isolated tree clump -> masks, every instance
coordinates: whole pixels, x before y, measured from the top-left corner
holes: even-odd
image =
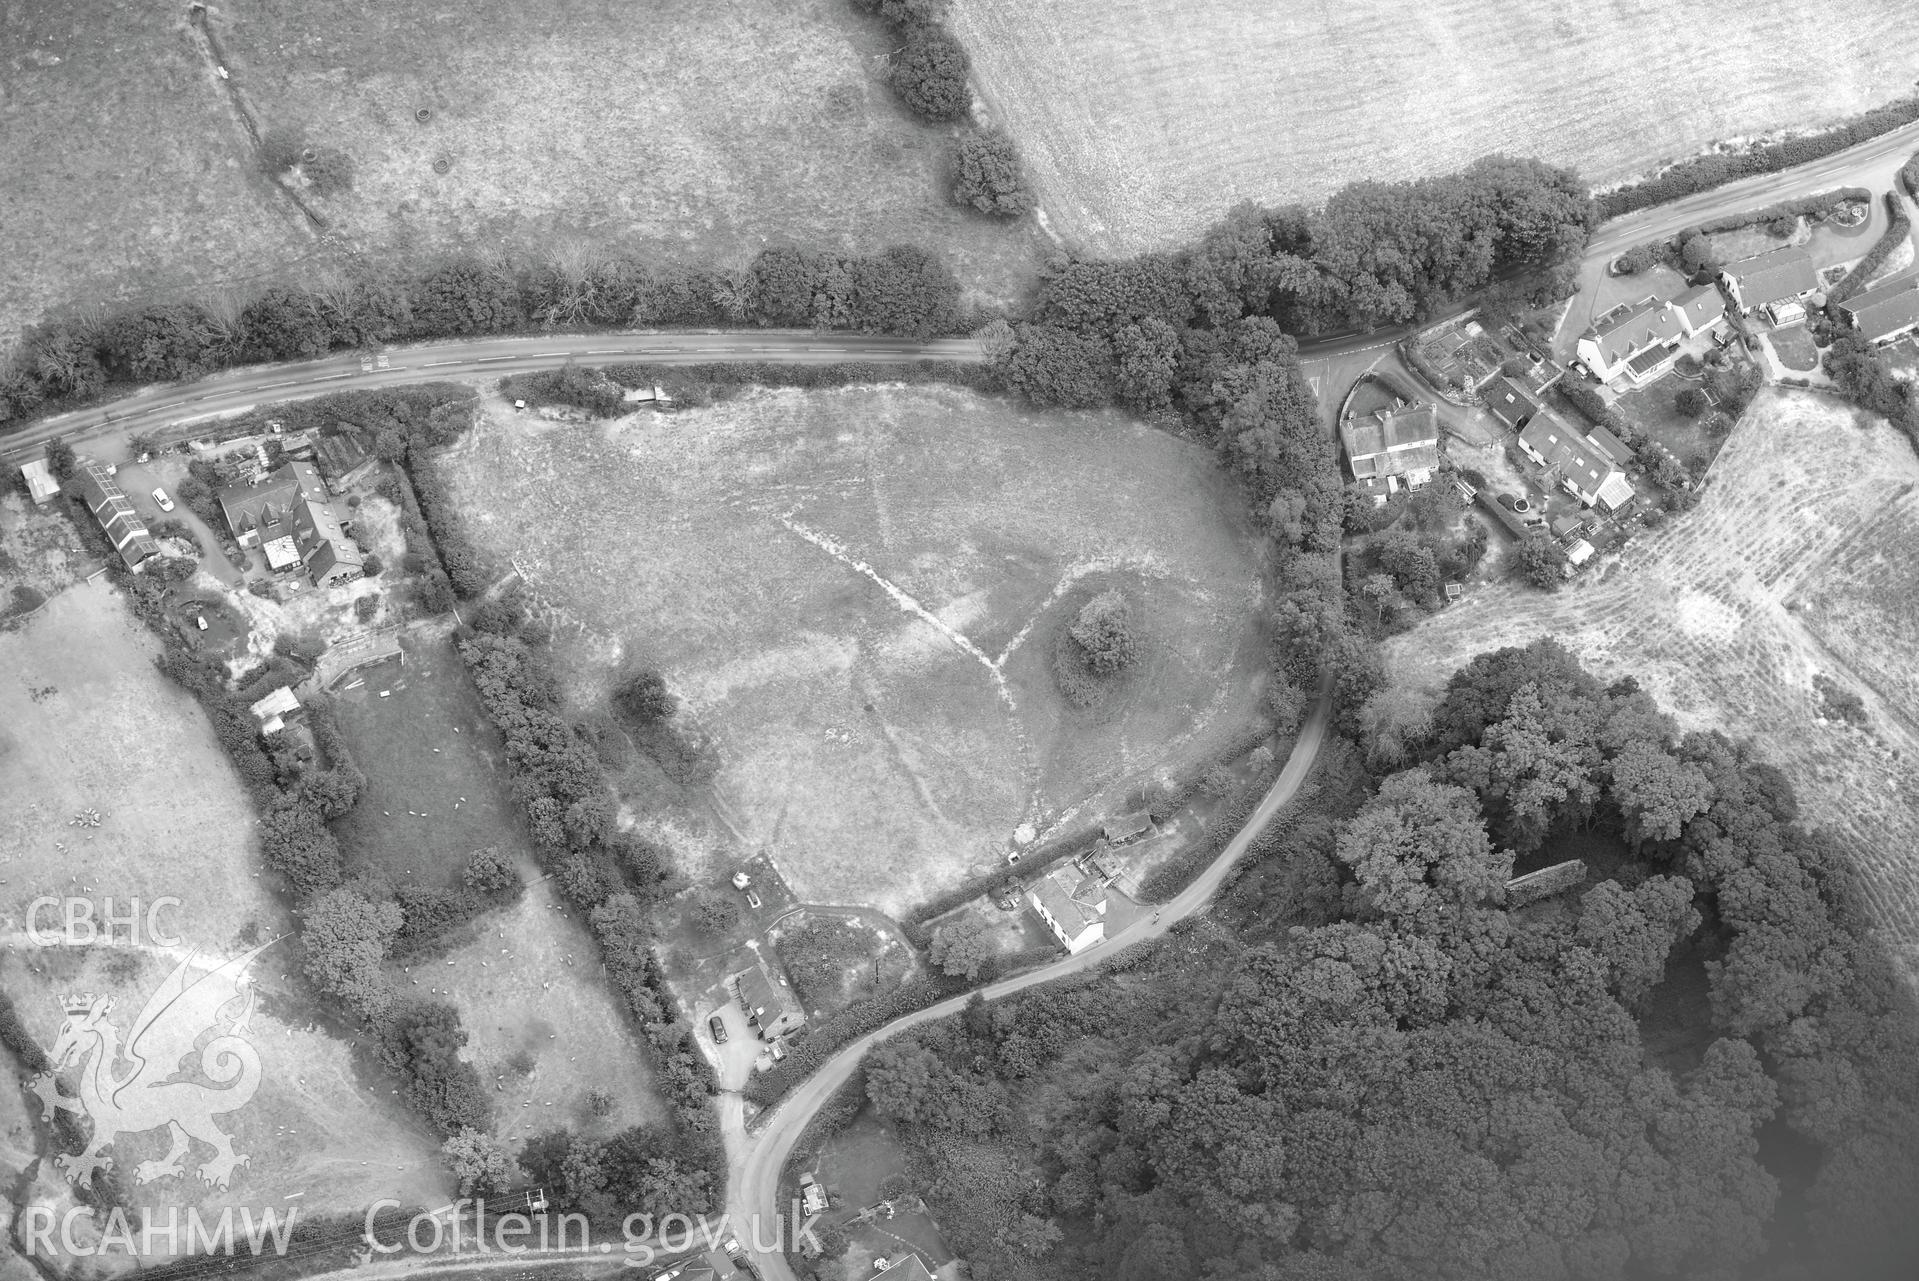
[[[1657,260],[1655,252],[1650,245],[1641,244],[1633,247],[1620,255],[1616,262],[1616,267],[1620,274],[1635,275],[1649,269]]]
[[[460,1195],[486,1197],[506,1190],[513,1181],[514,1168],[511,1156],[501,1143],[485,1132],[467,1126],[458,1131],[441,1146],[449,1171],[458,1179]]]
[[[622,714],[641,724],[652,724],[672,717],[677,709],[677,699],[666,686],[663,676],[657,670],[648,669],[635,672],[621,679],[614,689],[613,700],[616,707]]]
[[[929,958],[948,976],[970,980],[975,978],[991,951],[984,924],[978,917],[970,914],[936,930],[929,948]]]
[[[1030,210],[1036,202],[1026,183],[1018,152],[1010,139],[999,131],[967,131],[960,136],[955,147],[955,184],[952,195],[956,202],[997,217],[1017,218]]]
[[[889,83],[904,104],[919,117],[932,122],[948,122],[963,119],[971,108],[967,83],[969,59],[961,43],[942,26],[921,22],[906,27],[904,48],[896,55],[889,71]]]
[[[1556,590],[1563,580],[1563,568],[1567,562],[1566,552],[1556,541],[1542,531],[1535,531],[1522,544],[1519,554],[1521,572],[1528,583],[1544,590]]]
[[[1131,665],[1137,657],[1138,643],[1131,627],[1130,612],[1126,599],[1116,588],[1097,595],[1082,608],[1069,629],[1069,634],[1084,656],[1088,666],[1099,675],[1113,675]]]
[[[734,896],[719,890],[707,889],[696,893],[690,915],[691,923],[698,932],[711,937],[723,936],[737,925],[741,916],[740,901]]]
[[[392,901],[376,905],[349,889],[336,889],[324,895],[308,910],[302,937],[308,974],[325,993],[342,998],[357,1012],[372,1019],[385,1013],[392,995],[382,970],[382,963],[402,924],[401,909]]]

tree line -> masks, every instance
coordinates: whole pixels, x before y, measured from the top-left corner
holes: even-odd
[[[772,249],[744,269],[652,264],[620,252],[567,264],[548,259],[520,263],[470,255],[449,257],[413,274],[360,270],[321,287],[275,284],[234,310],[188,301],[148,304],[113,314],[49,320],[28,330],[0,371],[0,424],[97,398],[111,386],[187,380],[241,364],[312,359],[389,342],[513,333],[535,329],[637,326],[797,325],[924,338],[955,332],[962,323],[957,280],[941,257],[917,246],[898,245],[867,255]]]
[[[961,124],[971,117],[970,59],[962,43],[945,27],[946,0],[854,0],[854,6],[885,24],[898,46],[889,55],[885,79],[899,102],[921,120],[935,124]],[[1026,214],[1035,204],[1015,145],[1002,130],[963,128],[953,140],[950,162],[953,201],[984,214],[1012,220]]]
[[[1375,778],[1343,812],[1296,829],[1282,848],[1289,876],[1244,879],[1231,922],[1260,918],[1262,895],[1284,895],[1286,920],[1260,931],[1198,921],[1092,975],[963,1014],[885,1043],[866,1060],[866,1095],[909,1143],[916,1178],[955,1249],[1002,1280],[1205,1275],[1259,1280],[1440,1278],[1900,1276],[1919,1254],[1908,1205],[1919,1184],[1919,1043],[1909,999],[1868,927],[1841,843],[1802,822],[1790,785],[1750,749],[1714,733],[1684,732],[1630,679],[1602,684],[1551,641],[1479,656],[1431,700],[1351,752],[1372,759]],[[1585,832],[1612,848],[1577,895],[1518,911],[1504,903],[1514,870],[1553,862],[1561,842]],[[1298,893],[1301,867],[1320,888]]]

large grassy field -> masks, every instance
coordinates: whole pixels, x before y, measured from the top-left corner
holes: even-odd
[[[1866,893],[1891,945],[1911,963],[1919,963],[1919,871],[1910,854],[1919,843],[1919,788],[1910,765],[1919,757],[1919,697],[1908,674],[1919,528],[1913,510],[1919,463],[1910,445],[1881,420],[1869,420],[1823,395],[1767,390],[1750,408],[1714,464],[1711,486],[1696,511],[1638,539],[1597,584],[1548,596],[1515,586],[1491,586],[1389,643],[1388,668],[1413,687],[1434,687],[1475,652],[1556,636],[1602,677],[1635,674],[1687,727],[1718,728],[1737,738],[1751,737],[1793,782],[1807,817],[1839,831],[1856,854]],[[1816,674],[1862,696],[1869,720],[1863,729],[1823,716]]]
[[[26,908],[40,894],[85,896],[100,909],[109,895],[123,911],[129,898],[178,897],[181,905],[160,920],[189,949],[224,957],[248,943],[292,934],[295,925],[260,882],[251,808],[195,702],[160,676],[152,663],[154,643],[103,581],[69,588],[20,629],[0,636],[0,797],[0,911],[9,952],[3,982],[31,1033],[50,1047],[61,1024],[60,996],[77,991],[109,992],[121,1033],[180,956],[161,949],[33,947],[24,934]],[[252,1103],[222,1119],[238,1150],[253,1157],[221,1194],[188,1179],[159,1180],[134,1190],[136,1204],[270,1205],[297,1191],[303,1213],[352,1210],[384,1196],[437,1205],[450,1195],[434,1142],[351,1046],[318,1026],[293,969],[300,957],[289,937],[261,956],[254,970],[261,997],[248,1037],[260,1053],[264,1076]],[[165,1151],[165,1132],[118,1139],[111,1153],[123,1170]],[[70,816],[89,806],[104,816],[98,829],[69,827]]]
[[[1073,242],[1105,252],[1135,252],[1187,238],[1238,200],[1313,200],[1351,180],[1404,178],[1444,172],[1491,151],[1535,156],[1577,167],[1590,181],[1606,184],[1726,138],[1826,121],[1899,96],[1919,71],[1919,45],[1897,37],[1911,17],[1903,0],[1871,0],[1831,10],[1766,0],[1694,0],[1679,7],[1646,0],[1604,0],[1581,6],[1454,0],[1409,5],[1403,0],[1361,0],[1339,5],[1223,0],[1196,6],[1168,0],[954,0],[952,26],[971,52],[978,88],[1023,146],[1053,223]]]
[[[186,35],[185,6],[114,0],[80,9],[35,0],[0,11],[0,34],[10,49],[60,58],[43,67],[18,57],[1,93],[0,243],[9,246],[9,289],[0,300],[0,337],[54,305],[249,279],[287,263],[304,273],[355,260],[404,261],[450,246],[569,254],[621,244],[664,258],[742,263],[772,238],[862,250],[910,240],[940,249],[984,299],[1008,300],[1031,273],[1041,241],[1029,222],[1016,230],[962,212],[945,198],[948,130],[915,122],[879,82],[888,35],[843,0],[667,0],[638,7],[613,0],[570,0],[565,6],[372,0],[239,0],[210,7],[232,79],[220,83]],[[295,127],[350,154],[356,171],[354,191],[319,204],[332,225],[319,238],[257,172],[249,140],[223,95],[237,88],[265,128]]]
[[[614,670],[629,661],[658,665],[684,701],[684,716],[715,741],[722,762],[707,828],[660,810],[659,797],[628,792],[641,816],[665,821],[684,858],[715,864],[770,845],[801,900],[899,908],[1001,860],[1021,824],[1037,831],[1115,799],[1127,782],[1214,750],[1253,716],[1263,651],[1251,626],[1261,590],[1237,495],[1203,450],[1115,414],[1043,414],[955,389],[865,388],[826,393],[758,392],[718,408],[633,417],[608,425],[559,425],[494,409],[445,462],[481,543],[518,564],[555,625],[570,696],[583,710],[601,707]],[[1086,591],[1109,584],[1131,593],[1144,651],[1128,695],[1091,714],[1067,710],[1050,668],[1054,634]]]

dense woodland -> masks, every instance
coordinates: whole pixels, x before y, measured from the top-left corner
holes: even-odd
[[[1603,687],[1551,641],[1481,656],[1455,675],[1441,698],[1335,758],[1370,756],[1375,786],[1338,789],[1243,878],[1222,912],[1093,976],[964,1014],[885,1044],[867,1060],[869,1101],[902,1128],[933,1211],[977,1277],[1359,1281],[1363,1278],[1763,1278],[1908,1276],[1919,1247],[1909,1209],[1919,1188],[1919,1049],[1907,997],[1867,932],[1838,842],[1799,823],[1793,793],[1778,771],[1718,734],[1684,733],[1629,679]],[[1550,863],[1570,840],[1598,855],[1580,892],[1514,911],[1503,904],[1510,874]]]

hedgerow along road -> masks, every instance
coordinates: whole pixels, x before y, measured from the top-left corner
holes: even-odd
[[[352,351],[312,361],[242,367],[186,383],[157,384],[108,403],[44,419],[0,437],[0,456],[16,464],[36,454],[52,436],[63,436],[74,445],[108,430],[147,434],[187,421],[242,411],[256,405],[442,380],[559,369],[569,362],[687,364],[722,362],[903,364],[926,360],[976,362],[985,359],[981,343],[967,337],[926,342],[875,336],[778,330],[518,335],[387,348],[378,354],[385,367],[364,370],[365,353]]]

